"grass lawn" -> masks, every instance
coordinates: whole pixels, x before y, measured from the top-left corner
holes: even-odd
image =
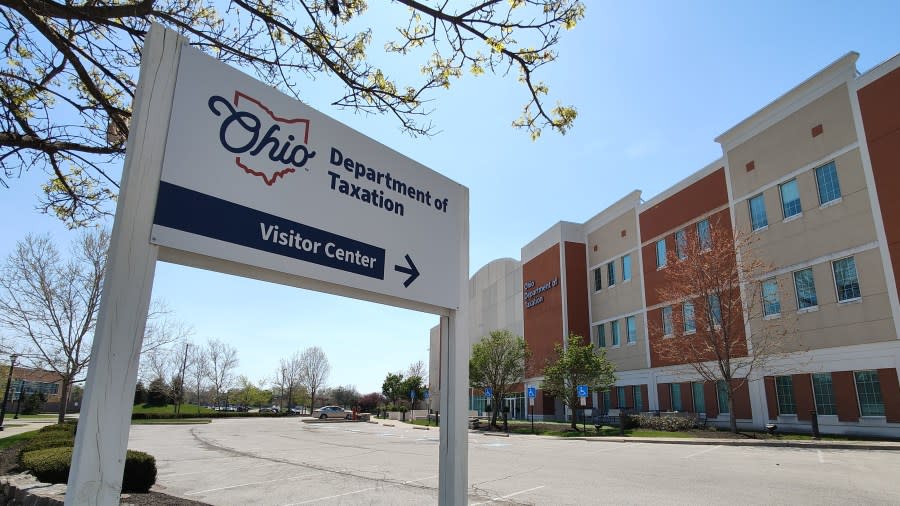
[[[158,419],[136,420],[131,420],[131,425],[178,425],[201,424],[206,424],[211,423],[212,420],[208,418],[185,418],[183,419]]]
[[[136,405],[133,408],[133,413],[162,414],[174,414],[175,405],[158,406]],[[199,415],[215,413],[215,410],[203,407],[199,407],[199,412],[197,405],[183,404],[181,407],[181,413],[189,415],[192,414],[201,414]]]
[[[19,442],[30,440],[33,437],[39,432],[37,431],[32,431],[18,434],[0,439],[0,451],[10,447]]]
[[[39,419],[55,419],[59,416],[55,413],[43,413],[41,414],[37,414],[29,415],[21,414],[17,417],[20,419],[32,420]]]

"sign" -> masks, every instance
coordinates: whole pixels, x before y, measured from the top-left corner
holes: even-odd
[[[416,397],[416,393],[415,390],[410,390],[410,398],[413,402],[414,401]]]
[[[493,392],[491,387],[485,387],[484,390],[484,396],[487,398],[492,398],[493,396]]]
[[[577,393],[578,397],[585,398],[588,396],[588,386],[586,385],[578,385],[577,388]]]
[[[528,281],[524,283],[523,288],[524,289],[523,298],[525,302],[525,308],[528,309],[544,302],[544,298],[542,293],[553,288],[557,287],[559,283],[558,278],[554,278],[540,286],[535,288],[536,283],[533,281]]]
[[[531,386],[527,388],[527,397],[531,399],[532,399],[536,397],[536,387]]]
[[[299,277],[444,308],[458,309],[460,297],[461,247],[468,196],[466,188],[296,100],[186,45],[182,49],[151,237],[154,244]]]
[[[425,390],[423,394],[423,398],[426,400],[428,400],[430,398],[430,394],[429,390]]]

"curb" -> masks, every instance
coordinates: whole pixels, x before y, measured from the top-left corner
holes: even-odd
[[[850,443],[836,442],[775,440],[776,441],[756,440],[701,439],[628,438],[618,437],[558,437],[557,439],[577,440],[595,442],[634,443],[667,444],[694,445],[755,447],[753,446],[816,449],[836,449],[867,450],[900,451],[900,444],[890,443],[886,444]]]

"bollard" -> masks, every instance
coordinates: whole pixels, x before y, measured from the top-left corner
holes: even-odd
[[[820,439],[819,424],[818,425],[817,410],[810,410],[811,419],[811,423],[812,433],[813,439],[818,440]]]

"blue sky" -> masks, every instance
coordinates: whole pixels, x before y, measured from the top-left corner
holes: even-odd
[[[558,61],[544,68],[539,77],[550,85],[550,106],[557,101],[578,107],[575,129],[563,136],[547,131],[537,143],[510,126],[527,98],[514,77],[466,76],[434,99],[432,120],[441,132],[430,138],[410,138],[390,117],[356,114],[328,106],[338,95],[327,78],[307,83],[306,103],[470,188],[470,272],[496,258],[519,257],[521,247],[559,220],[582,222],[634,189],[641,189],[646,200],[722,155],[714,138],[849,51],[859,51],[858,69],[864,72],[900,51],[900,2],[598,2],[590,1],[585,19],[573,30],[562,34]],[[238,348],[241,372],[254,381],[272,376],[280,358],[309,346],[322,346],[333,365],[329,385],[354,385],[363,393],[379,390],[385,375],[428,357],[428,330],[438,322],[435,316],[161,263],[157,267],[153,297],[164,299],[180,319],[194,326],[196,341],[215,336]],[[1,216],[0,257],[6,257],[24,234],[49,232],[63,243],[74,236],[54,219],[33,210],[44,174],[33,170],[0,191]],[[396,6],[374,16],[375,41],[370,52],[378,60],[382,37],[389,33],[389,14],[406,14]],[[421,59],[413,65],[390,73],[417,72]]]

